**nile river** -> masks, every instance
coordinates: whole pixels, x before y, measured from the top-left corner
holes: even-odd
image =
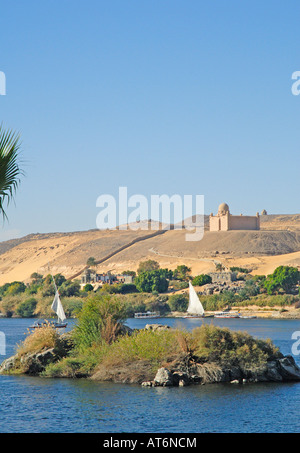
[[[54,379],[18,376],[0,376],[1,414],[0,433],[43,432],[72,432],[105,433],[138,432],[161,433],[244,432],[300,432],[299,412],[300,404],[300,383],[265,383],[240,385],[226,384],[216,384],[178,388],[146,388],[135,385],[127,385],[91,382],[88,380]],[[284,354],[291,354],[291,348],[294,342],[291,338],[292,333],[300,330],[300,320],[238,319],[208,319],[204,321],[236,330],[245,330],[256,337],[271,338]],[[0,332],[4,332],[6,340],[6,355],[0,356],[0,361],[13,354],[16,344],[24,339],[26,330],[33,322],[29,319],[0,319]],[[201,325],[202,319],[181,319],[164,318],[157,320],[148,320],[148,322],[182,326],[188,329]],[[142,328],[147,321],[130,319],[126,323],[131,327]],[[300,356],[293,356],[300,366]]]

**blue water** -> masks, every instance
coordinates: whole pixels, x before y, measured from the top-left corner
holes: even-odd
[[[92,432],[115,433],[121,432],[188,433],[215,432],[299,432],[300,383],[267,383],[239,385],[225,384],[218,384],[180,388],[144,388],[139,386],[92,382],[86,379],[79,380],[63,379],[49,379],[21,376],[0,376],[1,413],[0,422],[0,432],[73,432]],[[291,354],[291,347],[294,342],[291,338],[293,331],[300,331],[300,321],[295,320],[231,319],[208,319],[204,321],[236,330],[245,330],[256,337],[271,338],[284,354]],[[23,319],[0,319],[0,330],[6,334],[6,356],[0,356],[0,361],[13,354],[16,343],[24,339],[26,330],[31,324],[33,320]],[[202,319],[183,319],[179,320],[166,318],[152,321],[191,329],[202,323]],[[131,327],[142,327],[147,323],[143,320],[130,319],[127,324]],[[300,356],[294,356],[300,366]]]

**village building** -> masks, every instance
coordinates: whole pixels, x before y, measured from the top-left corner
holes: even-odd
[[[89,283],[96,286],[97,287],[101,286],[104,284],[108,284],[110,285],[120,283],[125,284],[129,284],[133,283],[133,277],[129,275],[123,275],[103,274],[105,273],[99,274],[95,272],[97,271],[87,268],[83,273],[81,277],[81,286],[84,286]]]
[[[212,283],[223,284],[229,284],[232,282],[236,281],[236,273],[232,272],[212,272],[207,274],[212,278]]]
[[[209,220],[209,231],[218,231],[241,230],[260,230],[260,220],[259,213],[256,214],[256,216],[247,216],[241,215],[237,216],[230,214],[229,206],[225,202],[219,205],[217,216],[215,216],[211,212]]]

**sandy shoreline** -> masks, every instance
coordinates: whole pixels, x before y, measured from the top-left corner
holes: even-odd
[[[262,307],[254,307],[248,306],[250,307],[233,307],[232,312],[238,312],[242,316],[254,316],[258,318],[279,319],[300,319],[300,309],[296,309],[292,307],[289,307],[282,309],[282,307],[271,307],[273,308],[266,307],[260,308]],[[181,318],[186,315],[186,313],[174,312],[168,315],[164,316],[167,317]],[[214,311],[207,311],[205,314],[209,317],[216,314],[222,310]]]

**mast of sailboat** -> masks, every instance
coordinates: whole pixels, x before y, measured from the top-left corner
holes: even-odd
[[[55,289],[55,293],[58,293],[58,289],[54,278],[53,274],[51,273],[52,278]]]

